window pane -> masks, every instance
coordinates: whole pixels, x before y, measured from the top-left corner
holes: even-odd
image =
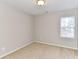
[[[61,37],[75,38],[74,37],[75,27],[75,17],[62,17],[61,20]]]

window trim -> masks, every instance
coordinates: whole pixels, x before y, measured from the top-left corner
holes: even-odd
[[[65,38],[74,39],[75,37],[75,31],[76,23],[75,24],[76,20],[75,16],[63,16],[60,18],[60,22],[59,26],[60,32],[59,33],[61,38]],[[67,18],[65,17],[69,18],[67,17],[73,17],[75,22],[74,23],[74,35],[73,33],[74,36],[72,37],[66,37],[61,35],[61,19],[63,18]]]

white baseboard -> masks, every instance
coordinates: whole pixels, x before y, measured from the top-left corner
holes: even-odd
[[[42,42],[40,41],[35,41],[38,43],[46,44],[55,46],[65,48],[76,50],[78,50],[78,48],[75,48],[66,46],[53,43]]]
[[[5,55],[1,55],[0,58],[2,58],[12,53],[17,51],[22,48],[27,46],[32,43],[34,42],[32,41],[29,42],[22,46],[18,48],[16,48],[16,49],[4,54]]]

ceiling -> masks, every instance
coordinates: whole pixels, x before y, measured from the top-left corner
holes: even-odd
[[[45,6],[41,7],[39,7],[35,5],[34,5],[33,1],[34,2],[33,0],[0,0],[1,1],[8,4],[9,5],[19,9],[25,12],[33,15],[37,15],[42,14],[46,12],[53,12],[65,10],[75,8],[79,7],[78,6],[78,0],[46,0],[47,2],[47,4]]]

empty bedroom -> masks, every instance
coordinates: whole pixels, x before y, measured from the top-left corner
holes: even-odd
[[[78,59],[78,0],[0,0],[0,59]]]

